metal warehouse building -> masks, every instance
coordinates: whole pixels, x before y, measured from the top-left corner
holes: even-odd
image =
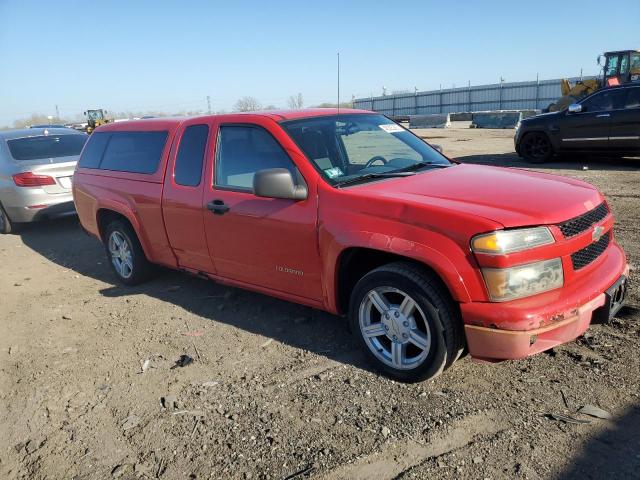
[[[464,87],[421,92],[381,96],[354,100],[354,108],[371,110],[391,116],[398,115],[416,115],[420,114],[474,112],[492,110],[541,110],[561,97],[561,79],[522,82],[516,82]],[[570,78],[571,83],[580,80],[580,78]],[[581,77],[585,79],[595,77]]]

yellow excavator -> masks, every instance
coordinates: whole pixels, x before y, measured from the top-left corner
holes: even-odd
[[[108,111],[101,109],[92,109],[84,112],[87,119],[87,125],[86,130],[87,134],[91,134],[96,128],[104,124],[112,122],[112,120],[107,119],[105,115]]]
[[[603,73],[601,77],[592,79],[580,80],[572,84],[568,79],[561,79],[561,89],[562,97],[558,99],[555,103],[550,104],[546,110],[550,112],[564,110],[571,104],[576,102],[599,89],[634,82],[640,82],[640,50],[626,50],[622,51],[616,51],[606,52],[598,57],[597,63],[603,67]]]

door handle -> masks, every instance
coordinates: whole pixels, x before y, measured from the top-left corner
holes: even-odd
[[[597,118],[606,118],[610,117],[610,114],[606,113],[607,114],[600,114],[595,117]]]
[[[225,204],[223,200],[216,199],[212,201],[207,204],[207,209],[211,211],[214,214],[218,215],[222,215],[226,213],[230,210],[229,206]]]

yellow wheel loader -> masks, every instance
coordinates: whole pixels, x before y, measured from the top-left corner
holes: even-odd
[[[90,135],[98,126],[112,122],[108,119],[104,116],[108,111],[101,109],[94,109],[92,110],[88,110],[84,112],[87,119],[87,123],[86,132]]]
[[[597,64],[603,66],[603,73],[602,77],[593,79],[581,80],[572,84],[566,79],[561,80],[561,89],[562,97],[558,99],[555,103],[550,104],[546,111],[558,111],[563,110],[571,104],[576,102],[602,88],[635,82],[640,82],[640,50],[627,50],[623,51],[618,51],[606,52],[598,58]]]

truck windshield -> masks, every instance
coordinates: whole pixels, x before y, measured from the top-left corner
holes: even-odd
[[[346,115],[326,116],[281,122],[282,126],[302,150],[313,165],[331,185],[357,182],[358,178],[370,180],[432,166],[450,166],[450,162],[436,150],[409,131],[381,115],[373,114],[344,114]]]
[[[68,134],[66,135],[48,135],[18,138],[9,140],[7,142],[11,155],[15,160],[25,161],[49,158],[75,156],[79,155],[84,145],[88,138],[88,136],[80,134]]]

